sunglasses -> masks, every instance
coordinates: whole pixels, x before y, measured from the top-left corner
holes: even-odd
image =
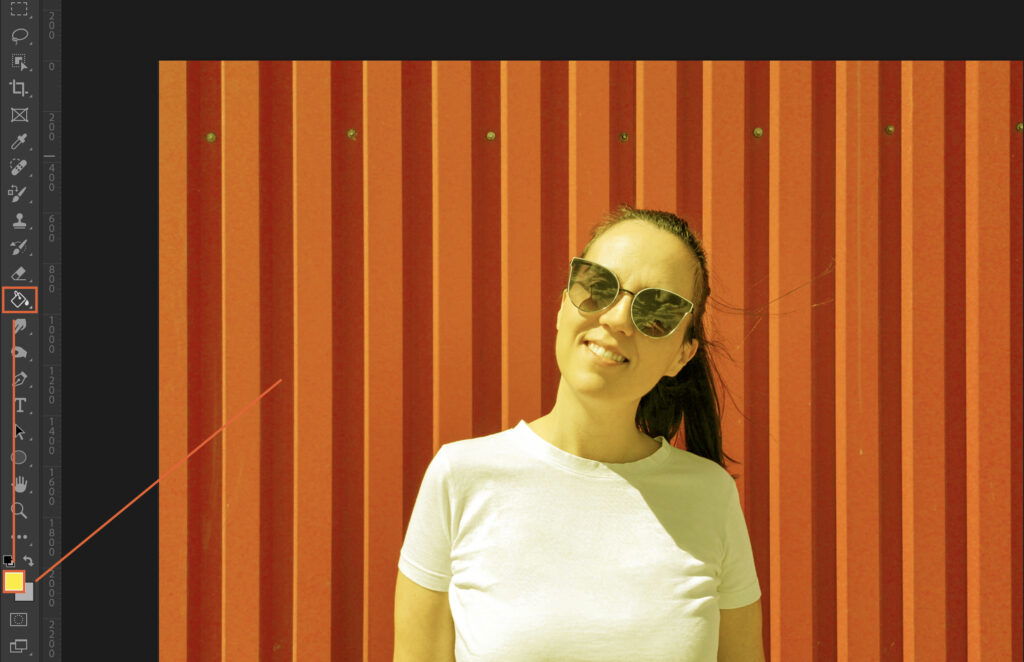
[[[602,265],[580,258],[572,258],[567,290],[570,301],[583,313],[597,313],[613,305],[622,291],[633,296],[631,311],[632,320],[638,331],[651,338],[663,338],[671,335],[693,309],[693,303],[679,295],[667,290],[656,288],[646,288],[634,293],[621,287],[614,273]]]

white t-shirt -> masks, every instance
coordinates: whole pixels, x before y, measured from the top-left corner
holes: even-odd
[[[672,446],[661,436],[658,451],[634,463],[604,463],[572,455],[543,440],[522,420],[513,428],[488,436],[445,443],[426,468],[397,565],[409,579],[432,590],[447,591],[456,634],[455,654],[457,662],[623,662],[716,662],[720,610],[752,604],[761,594],[746,525],[734,479],[717,463]]]

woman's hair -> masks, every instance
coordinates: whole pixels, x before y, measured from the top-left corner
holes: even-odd
[[[724,458],[736,462],[722,450],[721,423],[721,410],[712,374],[713,368],[717,374],[709,349],[710,343],[706,340],[703,322],[705,307],[710,294],[709,276],[706,258],[700,240],[690,231],[686,221],[669,212],[637,209],[624,205],[607,216],[604,222],[594,228],[581,257],[585,257],[593,242],[612,226],[626,220],[640,220],[676,235],[696,256],[700,268],[696,270],[692,319],[685,331],[682,343],[694,338],[700,342],[694,356],[675,377],[663,376],[653,389],[641,398],[636,414],[636,426],[646,434],[653,437],[661,435],[671,442],[683,421],[686,449],[690,452],[713,461],[726,468]]]

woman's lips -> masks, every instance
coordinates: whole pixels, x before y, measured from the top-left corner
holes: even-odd
[[[619,366],[627,364],[628,360],[621,362],[611,360],[595,354],[590,350],[589,346],[590,342],[585,340],[582,344],[583,349],[598,365],[613,366]]]

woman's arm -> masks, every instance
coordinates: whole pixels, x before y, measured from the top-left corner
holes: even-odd
[[[760,598],[756,602],[740,608],[720,610],[719,644],[717,662],[765,662],[762,633],[762,614]]]
[[[399,571],[397,576],[394,611],[394,641],[393,662],[454,662],[454,625],[448,600],[448,593],[430,590],[414,582]]]

